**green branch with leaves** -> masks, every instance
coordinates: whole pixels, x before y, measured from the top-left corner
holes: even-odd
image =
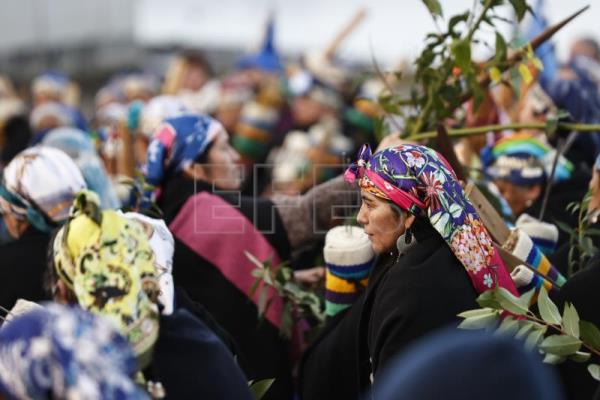
[[[509,62],[507,41],[495,25],[499,22],[506,23],[506,19],[499,16],[497,10],[505,2],[500,0],[485,0],[475,3],[474,9],[454,16],[445,21],[441,4],[438,0],[423,0],[438,28],[438,32],[429,33],[426,37],[424,49],[415,61],[416,69],[409,99],[401,99],[389,92],[378,102],[387,113],[396,114],[405,119],[405,135],[413,136],[423,131],[434,128],[438,123],[452,117],[455,110],[463,104],[467,98],[473,96],[476,108],[484,98],[485,88],[482,84],[482,76],[492,72],[494,76],[517,64]],[[480,33],[483,23],[493,29],[495,36],[495,56],[484,63],[475,63],[472,58],[471,49],[472,43],[482,43],[491,48]],[[519,22],[530,9],[525,0],[510,0]],[[535,58],[532,51],[527,53],[522,62],[525,65]],[[439,25],[445,22],[446,29],[440,32]]]
[[[591,191],[588,190],[582,201],[570,203],[567,207],[566,210],[572,213],[577,213],[578,219],[577,226],[573,227],[562,221],[554,221],[558,228],[569,234],[569,241],[570,247],[568,255],[568,264],[567,277],[569,278],[579,271],[585,268],[588,261],[597,253],[598,249],[594,244],[592,236],[600,236],[600,229],[596,228],[590,228],[590,215],[588,212],[589,204],[591,197]]]
[[[485,292],[478,297],[477,302],[483,308],[466,311],[457,316],[464,318],[458,327],[462,329],[485,329],[512,336],[523,341],[526,348],[536,349],[544,355],[544,362],[554,364],[562,362],[568,359],[578,362],[589,362],[592,356],[600,357],[600,331],[594,324],[580,319],[577,311],[571,303],[565,303],[562,315],[556,305],[549,297],[546,289],[541,287],[537,301],[538,314],[534,313],[530,308],[536,289],[532,289],[518,298],[502,287]],[[587,369],[596,380],[600,380],[600,365],[590,363]]]
[[[291,338],[295,324],[301,319],[308,319],[316,323],[315,327],[307,333],[307,341],[321,327],[325,320],[325,313],[321,298],[311,291],[299,285],[294,279],[293,270],[285,263],[275,266],[270,259],[262,262],[245,250],[245,255],[256,267],[252,272],[252,276],[256,279],[250,291],[252,298],[258,290],[258,309],[259,317],[263,318],[271,305],[274,298],[268,298],[270,289],[274,290],[283,300],[282,320],[280,330],[282,335],[287,338]]]

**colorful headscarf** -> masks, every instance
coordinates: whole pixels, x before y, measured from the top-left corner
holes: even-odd
[[[202,154],[223,128],[219,122],[210,117],[202,115],[187,115],[168,119],[155,130],[153,139],[148,147],[147,160],[145,171],[148,182],[155,185],[160,185],[167,176],[180,171],[187,166],[192,164],[197,157]]]
[[[444,158],[433,150],[424,146],[403,144],[383,150],[371,156],[370,146],[364,145],[360,150],[357,163],[351,165],[346,172],[346,179],[350,182],[360,179],[359,184],[361,188],[379,197],[390,201],[412,214],[428,218],[432,226],[442,237],[465,268],[477,292],[481,293],[496,286],[504,287],[516,294],[516,289],[488,233],[471,202],[467,198],[453,170]]]
[[[131,380],[136,370],[135,360],[128,343],[114,328],[110,322],[79,309],[48,303],[44,309],[28,312],[12,320],[0,329],[0,392],[9,398],[22,399],[147,399],[147,395]]]
[[[57,274],[66,285],[73,290],[81,307],[96,314],[103,315],[114,321],[132,345],[140,365],[145,366],[149,360],[154,343],[158,336],[158,307],[156,303],[159,291],[154,264],[154,255],[143,227],[139,222],[127,218],[112,210],[100,211],[97,197],[93,192],[85,191],[78,194],[73,206],[70,219],[56,236],[54,243],[54,263]]]
[[[154,263],[155,271],[160,289],[160,293],[157,300],[163,305],[162,314],[168,315],[172,313],[174,309],[174,285],[172,273],[173,266],[174,246],[174,238],[172,234],[169,230],[164,220],[152,218],[142,214],[134,212],[128,212],[122,215],[128,218],[141,223],[144,228],[148,238],[150,246],[154,254]]]
[[[544,184],[551,173],[553,161],[556,154],[555,150],[530,134],[524,133],[517,133],[499,140],[494,146],[487,146],[482,152],[482,160],[486,174],[493,179],[504,179],[518,185]],[[571,162],[562,156],[560,156],[555,170],[554,181],[558,182],[570,179],[573,171],[573,166]]]
[[[51,129],[42,141],[42,145],[59,149],[63,151],[73,159],[82,173],[88,188],[98,194],[103,208],[118,208],[120,205],[115,191],[111,183],[103,164],[96,150],[94,143],[89,135],[85,132],[76,128],[66,127]]]
[[[42,232],[50,232],[61,222],[67,219],[69,209],[77,193],[86,187],[84,179],[77,166],[69,156],[60,150],[52,148],[36,146],[19,153],[7,166],[3,172],[3,179],[0,185],[0,210],[4,213],[11,213],[19,219],[27,221]]]

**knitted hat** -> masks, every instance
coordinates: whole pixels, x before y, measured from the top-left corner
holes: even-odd
[[[332,316],[349,307],[358,297],[367,283],[367,277],[372,266],[374,258],[374,253],[370,241],[362,228],[353,226],[339,226],[330,230],[325,237],[324,257],[327,269],[326,274],[326,315]]]
[[[233,147],[243,156],[252,160],[260,160],[266,156],[270,148],[271,137],[279,119],[279,114],[277,109],[267,105],[262,104],[256,101],[253,101],[243,106],[241,112],[240,121],[237,126],[236,133],[233,138]]]
[[[525,213],[520,215],[516,222],[516,226],[530,237],[535,245],[547,256],[553,253],[557,245],[559,234],[558,228],[553,224],[541,221]]]
[[[543,276],[547,278],[559,286],[562,286],[566,280],[556,268],[549,261],[526,233],[518,228],[513,228],[509,237],[503,247],[515,256],[531,265],[537,271]],[[543,279],[538,275],[520,273],[515,270],[511,276],[517,287],[520,293],[524,293],[533,288],[539,290],[542,285],[549,291],[553,288],[550,282]]]

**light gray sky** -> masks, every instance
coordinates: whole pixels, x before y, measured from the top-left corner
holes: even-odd
[[[421,0],[84,0],[0,0],[0,32],[2,36],[0,43],[0,54],[25,49],[60,48],[70,44],[100,41],[107,43],[134,38],[138,43],[149,45],[183,43],[188,45],[235,49],[248,49],[260,42],[268,12],[274,11],[277,23],[277,46],[289,55],[324,48],[340,29],[362,5],[368,9],[367,18],[340,48],[340,55],[350,60],[371,61],[371,49],[382,64],[393,65],[403,58],[413,59],[421,50],[425,34],[435,29],[434,25]],[[552,23],[590,2],[592,8],[556,36],[560,56],[565,57],[569,45],[574,38],[584,34],[600,37],[600,0],[546,0],[546,14]],[[446,16],[467,10],[475,0],[440,0]],[[507,8],[505,15],[510,16]]]
[[[432,21],[421,0],[198,0],[138,0],[134,9],[135,20],[134,36],[143,43],[152,44],[183,40],[190,44],[239,48],[250,48],[259,42],[264,24],[270,9],[275,12],[277,24],[277,46],[290,54],[325,47],[338,30],[351,18],[359,7],[364,6],[369,10],[367,17],[360,26],[344,44],[340,52],[341,57],[366,61],[371,60],[371,47],[378,60],[385,64],[395,63],[402,58],[413,58],[422,48],[425,34],[435,29]],[[546,14],[551,23],[587,4],[593,3],[591,9],[557,35],[559,56],[566,57],[569,42],[583,34],[600,37],[600,0],[546,0]],[[442,0],[445,16],[468,10],[472,5],[474,0]],[[503,16],[511,16],[508,8]],[[511,31],[507,25],[504,31]]]

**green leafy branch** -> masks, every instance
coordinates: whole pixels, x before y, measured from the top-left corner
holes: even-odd
[[[600,236],[600,229],[594,228],[590,228],[590,216],[588,212],[589,204],[592,192],[588,191],[580,203],[574,202],[569,204],[566,209],[572,213],[578,213],[578,221],[577,226],[573,228],[569,225],[560,221],[554,221],[558,227],[569,235],[569,240],[570,248],[568,254],[568,263],[567,278],[571,276],[584,268],[587,262],[598,250],[593,243],[592,236]]]
[[[409,115],[405,118],[406,126],[405,132],[411,136],[428,129],[432,129],[438,123],[452,117],[455,110],[463,104],[469,97],[473,96],[476,109],[484,97],[485,80],[481,76],[492,74],[494,78],[500,79],[501,72],[522,62],[523,68],[519,67],[524,79],[529,78],[531,74],[528,65],[534,59],[533,50],[521,49],[517,57],[508,58],[508,45],[506,40],[496,27],[496,22],[507,22],[504,18],[499,17],[496,12],[498,7],[505,3],[501,0],[484,0],[475,3],[474,9],[448,18],[446,31],[441,32],[438,22],[444,21],[442,6],[438,0],[423,0],[438,28],[438,32],[429,33],[425,40],[426,44],[424,49],[415,61],[416,69],[409,99],[395,99],[392,93],[380,98],[380,106],[388,113],[404,115],[400,110],[403,106],[410,105]],[[495,30],[495,56],[483,64],[472,61],[471,48],[472,43],[482,43],[491,48],[478,34],[483,23]],[[510,0],[519,22],[530,9],[525,0]],[[534,65],[541,65],[538,60]]]
[[[293,328],[298,320],[306,318],[315,321],[317,325],[312,330],[318,330],[325,320],[325,314],[321,299],[313,292],[305,289],[294,281],[293,270],[285,263],[273,267],[271,260],[262,262],[245,250],[245,255],[256,267],[251,273],[256,279],[250,290],[250,296],[254,296],[259,290],[258,303],[259,318],[263,318],[271,305],[274,297],[268,298],[269,288],[273,288],[283,300],[282,320],[280,330],[282,335],[288,338],[292,337]]]
[[[567,131],[572,131],[594,133],[600,131],[600,124],[561,123],[561,122],[555,124],[553,120],[549,119],[546,123],[520,123],[498,124],[481,126],[470,128],[448,129],[448,135],[451,137],[464,137],[478,135],[492,131],[510,130],[531,129],[544,130],[547,132],[552,129],[559,129]],[[415,141],[434,138],[437,136],[437,131],[432,130],[413,135],[407,136],[406,139]]]
[[[576,309],[572,304],[566,302],[562,315],[557,307],[549,297],[547,291],[542,287],[537,301],[539,316],[529,309],[532,300],[536,289],[532,289],[518,298],[502,287],[485,292],[478,297],[477,302],[483,309],[469,310],[458,315],[464,319],[458,327],[462,329],[486,329],[513,336],[518,339],[523,340],[526,348],[530,349],[537,348],[540,353],[544,354],[544,362],[554,364],[562,362],[568,359],[578,362],[586,362],[590,360],[592,355],[600,357],[600,331],[594,324],[580,319]],[[595,379],[600,380],[600,366],[596,364],[588,364],[588,370]]]

